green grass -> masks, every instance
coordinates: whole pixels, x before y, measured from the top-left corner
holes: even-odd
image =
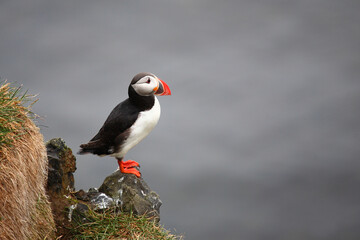
[[[23,93],[21,87],[13,87],[8,83],[4,82],[0,82],[0,147],[3,147],[5,145],[10,145],[17,138],[21,136],[23,128],[23,123],[28,116],[30,112],[30,108],[32,104],[37,101],[31,101],[32,96],[28,95],[27,92]]]
[[[101,213],[90,211],[86,217],[86,223],[81,223],[76,217],[73,222],[72,235],[72,239],[83,240],[96,239],[100,240],[111,239],[139,239],[143,240],[148,239],[171,240],[182,239],[182,236],[174,236],[162,227],[157,225],[154,220],[148,218],[143,216],[136,216],[129,214],[118,212],[114,208]]]

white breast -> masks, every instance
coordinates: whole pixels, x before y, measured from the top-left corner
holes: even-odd
[[[114,153],[113,156],[120,158],[124,157],[127,152],[142,140],[151,132],[158,122],[160,117],[161,110],[160,105],[157,98],[155,96],[155,100],[154,105],[150,110],[142,112],[140,112],[138,118],[135,122],[130,129],[130,134],[123,144],[122,147],[121,151],[117,153]]]

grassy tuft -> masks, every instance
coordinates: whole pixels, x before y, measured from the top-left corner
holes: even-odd
[[[45,186],[47,178],[47,166],[46,149],[44,144],[43,137],[33,122],[29,117],[31,104],[31,97],[26,92],[22,93],[21,87],[14,87],[4,81],[0,81],[0,201],[1,205],[0,210],[0,239],[54,239],[55,235],[54,231],[55,227],[50,206],[45,193]]]
[[[27,92],[23,93],[21,87],[13,87],[8,83],[4,82],[0,82],[0,147],[3,147],[5,145],[10,145],[17,139],[22,135],[24,128],[24,122],[29,116],[30,110],[29,110],[33,103],[37,102],[32,100],[32,96],[27,94]]]
[[[111,209],[101,213],[90,211],[86,218],[86,223],[79,223],[79,221],[74,220],[74,225],[72,229],[72,239],[80,240],[97,239],[134,239],[145,240],[149,239],[170,240],[181,240],[182,236],[175,236],[171,234],[166,230],[160,226],[156,225],[155,221],[144,216],[135,216],[132,214],[122,213],[115,210],[117,209]]]

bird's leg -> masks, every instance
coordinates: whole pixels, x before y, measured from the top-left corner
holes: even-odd
[[[139,165],[136,161],[130,160],[124,162],[123,159],[124,158],[117,158],[119,166],[119,168],[122,173],[126,173],[133,174],[140,178],[141,177],[141,173],[135,168],[138,167],[139,167]]]

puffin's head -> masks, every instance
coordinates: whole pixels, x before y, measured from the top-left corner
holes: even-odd
[[[144,72],[136,75],[135,75],[130,84],[137,94],[141,96],[150,96],[154,94],[157,95],[171,95],[171,93],[170,89],[166,83],[151,73]]]

